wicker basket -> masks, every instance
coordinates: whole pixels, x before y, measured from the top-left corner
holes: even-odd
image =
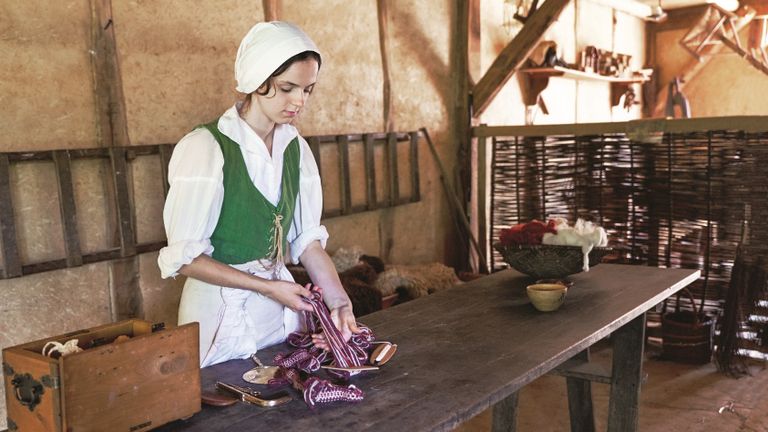
[[[563,278],[569,275],[581,272],[583,268],[583,254],[580,246],[540,245],[504,245],[497,243],[493,246],[502,254],[504,261],[517,271],[537,279]],[[589,266],[592,267],[600,263],[604,257],[614,250],[609,247],[594,247],[589,255]]]

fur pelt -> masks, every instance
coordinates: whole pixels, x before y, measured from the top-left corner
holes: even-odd
[[[457,284],[462,283],[456,275],[453,269],[440,263],[419,265],[393,265],[380,274],[374,285],[384,296],[399,293],[402,300],[406,300],[421,297]]]

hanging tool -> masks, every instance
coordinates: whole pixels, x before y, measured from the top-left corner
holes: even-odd
[[[680,90],[681,84],[679,77],[675,77],[670,83],[668,87],[668,94],[665,112],[665,116],[675,118],[675,106],[680,107],[680,114],[682,118],[690,118],[691,116],[690,105],[688,100]]]

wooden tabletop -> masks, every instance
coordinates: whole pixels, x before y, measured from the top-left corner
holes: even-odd
[[[363,317],[360,321],[371,327],[379,340],[388,340],[398,344],[397,354],[381,370],[354,377],[351,382],[365,391],[365,399],[358,403],[335,403],[310,410],[298,396],[291,403],[275,408],[262,408],[240,403],[226,408],[206,407],[192,418],[170,424],[159,430],[190,431],[338,430],[351,431],[435,431],[450,430],[511,394],[643,313],[698,278],[699,271],[610,264],[601,264],[584,273],[570,276],[574,283],[559,311],[544,313],[536,311],[526,298],[525,287],[532,280],[510,269]],[[250,361],[236,360],[202,369],[203,388],[212,388],[216,380],[245,385],[240,376],[253,365]],[[290,352],[290,347],[283,345],[259,352],[259,357],[270,365],[274,352]]]

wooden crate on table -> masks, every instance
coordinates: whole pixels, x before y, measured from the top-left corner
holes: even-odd
[[[141,432],[200,411],[199,326],[193,323],[170,329],[154,329],[150,322],[134,319],[78,331],[3,349],[3,367],[9,432],[37,432],[120,431]],[[50,340],[62,343],[75,338],[83,351],[63,356],[46,357],[40,352]],[[130,336],[129,340],[119,343],[113,341],[120,335]]]

